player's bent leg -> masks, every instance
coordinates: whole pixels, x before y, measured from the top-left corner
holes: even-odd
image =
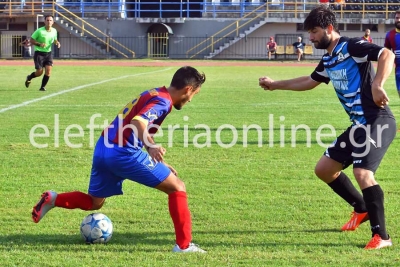
[[[47,65],[45,67],[45,75],[50,76],[51,75],[52,67],[53,66]]]
[[[28,88],[31,82],[31,78],[29,77],[32,75],[27,75],[25,82],[25,87]]]
[[[366,169],[354,167],[353,172],[353,173],[358,184],[362,191],[364,189],[378,184],[375,179],[374,174],[372,171]]]
[[[361,224],[369,220],[368,212],[362,213],[358,213],[354,211],[351,213],[351,217],[349,221],[345,224],[343,226],[341,229],[343,231],[353,231],[357,229]]]
[[[353,203],[353,207],[356,209],[351,213],[351,219],[340,229],[343,231],[353,231],[357,229],[361,224],[369,220],[369,216],[365,202],[359,192],[355,189],[353,185],[348,178],[348,177],[343,174],[340,175],[346,177],[340,177],[337,179],[342,179],[341,184],[343,188],[349,188],[350,192],[354,192],[355,198],[354,196],[348,199],[348,203]],[[360,183],[358,177],[356,168],[353,171],[361,189],[363,189],[362,183]]]
[[[315,167],[314,172],[318,178],[328,184],[334,181],[339,175],[342,169],[342,164],[324,155],[323,155],[318,162]]]
[[[315,168],[315,174],[322,180],[328,184],[334,192],[340,196],[341,198],[354,207],[355,211],[352,212],[350,220],[343,225],[341,229],[343,231],[353,231],[358,228],[360,224],[361,224],[369,219],[368,215],[363,198],[363,197],[359,192],[354,186],[348,177],[342,172],[342,164],[324,155],[320,159]]]
[[[32,218],[35,223],[37,223],[45,216],[47,212],[53,208],[55,206],[55,202],[57,197],[57,193],[53,191],[45,191],[41,196],[41,198],[33,208],[32,213]]]
[[[155,187],[155,188],[168,194],[178,191],[181,191],[186,192],[186,188],[184,182],[177,177],[171,172],[167,178]]]
[[[192,226],[190,210],[189,210],[185,185],[182,181],[171,172],[167,178],[162,182],[158,185],[155,188],[164,192],[168,194],[168,204],[170,215],[172,219],[174,226],[176,238],[176,244],[172,251],[175,252],[199,252],[204,253],[205,251],[201,249],[195,244],[191,243],[192,239]]]
[[[37,69],[35,73],[35,77],[38,77],[42,75],[43,73],[43,69]]]
[[[82,210],[96,210],[101,208],[105,202],[105,198],[98,198],[78,191],[62,193],[58,194],[53,191],[45,191],[42,195],[39,201],[34,207],[32,211],[32,218],[35,223],[37,223],[44,217],[46,213],[54,207],[58,207],[68,209],[74,209],[78,208]]]
[[[91,195],[92,201],[92,205],[91,210],[96,210],[101,209],[105,202],[106,198],[100,198],[92,196]]]
[[[57,197],[55,202],[55,206],[67,209],[72,209],[91,210],[98,209],[97,205],[94,209],[93,198],[91,195],[78,191],[74,191],[72,192],[60,193]]]

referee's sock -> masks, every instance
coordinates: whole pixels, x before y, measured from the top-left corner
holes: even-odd
[[[32,72],[28,77],[28,79],[29,81],[34,78],[36,78],[35,73],[36,72]]]
[[[45,87],[47,84],[49,80],[50,76],[44,75],[42,79],[42,81],[41,88],[45,88]]]

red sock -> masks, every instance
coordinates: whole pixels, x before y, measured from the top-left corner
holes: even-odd
[[[60,207],[68,209],[74,209],[78,208],[84,210],[91,210],[93,205],[91,196],[82,192],[76,191],[73,192],[61,193],[57,195],[56,202],[55,200],[55,205],[56,207]]]
[[[186,192],[179,191],[172,193],[168,195],[169,201],[168,203],[170,215],[172,219],[174,225],[176,238],[176,244],[182,249],[187,249],[192,239],[192,234],[191,236],[192,228],[191,217],[190,212],[188,207],[187,196]]]

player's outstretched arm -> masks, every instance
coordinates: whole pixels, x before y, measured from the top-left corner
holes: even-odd
[[[259,85],[265,90],[283,90],[302,91],[309,90],[314,88],[320,84],[320,83],[315,81],[309,76],[304,76],[296,78],[287,80],[285,80],[275,81],[268,77],[263,77],[259,78]]]

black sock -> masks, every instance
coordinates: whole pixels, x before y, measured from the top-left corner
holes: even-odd
[[[386,230],[384,210],[384,193],[379,185],[375,185],[370,187],[369,187],[362,190],[364,199],[368,212],[371,227],[372,235],[379,234],[382,239],[386,240],[389,238]]]
[[[32,72],[28,77],[28,79],[29,81],[34,78],[36,78],[35,73],[36,72]]]
[[[363,197],[360,192],[356,189],[352,183],[349,178],[345,173],[341,172],[339,176],[332,182],[328,184],[332,189],[335,193],[336,193],[343,199],[352,206],[354,207],[354,211],[358,213],[362,213],[367,212],[367,210]]]
[[[51,76],[44,75],[42,79],[41,89],[42,88],[44,88],[47,84],[50,77]]]

